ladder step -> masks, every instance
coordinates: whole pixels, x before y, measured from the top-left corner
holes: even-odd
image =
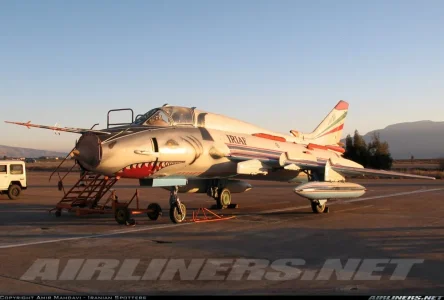
[[[69,191],[65,192],[65,194],[59,202],[60,203],[64,203],[63,205],[74,207],[80,205],[85,205],[91,202],[98,204],[106,195],[110,189],[118,180],[116,177],[109,177],[105,180],[105,176],[94,174],[96,173],[85,173],[78,181]],[[81,186],[80,183],[84,183]]]

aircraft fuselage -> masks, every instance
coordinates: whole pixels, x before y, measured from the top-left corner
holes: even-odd
[[[228,178],[233,177],[266,180],[289,181],[298,177],[299,172],[292,171],[282,169],[270,172],[263,176],[257,176],[246,174],[239,175],[237,162],[230,159],[231,155],[253,160],[258,159],[275,163],[284,152],[290,152],[303,155],[308,152],[316,157],[317,161],[311,163],[322,165],[331,157],[340,158],[339,153],[320,149],[310,150],[304,145],[245,134],[200,128],[170,128],[147,130],[114,138],[101,143],[94,134],[82,136],[77,146],[81,154],[76,157],[81,165],[90,171],[112,176],[119,176],[123,178],[135,178],[140,179],[170,177],[192,179]]]

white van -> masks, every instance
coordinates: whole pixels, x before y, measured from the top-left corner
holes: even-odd
[[[22,190],[27,189],[26,170],[24,161],[14,160],[0,160],[0,194],[8,194],[8,197],[13,200],[17,199],[20,195]]]

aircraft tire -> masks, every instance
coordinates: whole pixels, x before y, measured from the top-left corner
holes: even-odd
[[[182,203],[180,203],[181,210],[183,214],[181,216],[179,213],[176,205],[172,205],[169,212],[170,218],[173,223],[180,223],[184,221],[186,216],[186,206]]]
[[[323,213],[326,207],[326,204],[321,205],[317,204],[319,203],[311,202],[311,207],[313,212],[316,213]]]
[[[224,188],[217,194],[219,194],[216,200],[218,208],[224,208],[228,207],[231,203],[231,195],[230,191],[226,188]]]
[[[115,212],[115,219],[117,222],[117,223],[122,225],[125,224],[130,220],[131,214],[128,208],[124,207],[120,207],[122,208],[117,208]]]
[[[154,220],[154,221],[158,219],[162,214],[162,210],[159,204],[155,203],[150,203],[147,208],[147,209],[152,211],[148,212],[147,211],[147,215],[150,220]]]

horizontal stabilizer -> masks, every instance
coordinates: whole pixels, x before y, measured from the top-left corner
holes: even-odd
[[[331,167],[333,170],[344,175],[353,176],[366,175],[382,177],[389,177],[406,178],[425,179],[434,180],[437,178],[425,176],[409,174],[398,172],[382,170],[371,169],[363,168],[359,168],[344,166],[336,164],[332,164]]]
[[[319,145],[310,143],[307,145],[307,149],[312,150],[318,149],[323,150],[330,150],[341,153],[341,154],[345,153],[345,149],[343,147],[331,145],[323,146],[325,145]]]
[[[63,127],[50,126],[34,124],[30,123],[30,121],[26,122],[27,123],[21,122],[17,122],[5,121],[5,123],[7,123],[24,126],[28,127],[29,130],[31,126],[32,127],[45,129],[49,129],[51,130],[64,132],[77,133],[81,134],[89,132],[99,134],[106,134],[110,135],[111,133],[106,131],[87,129],[80,128],[66,127],[61,128]]]

